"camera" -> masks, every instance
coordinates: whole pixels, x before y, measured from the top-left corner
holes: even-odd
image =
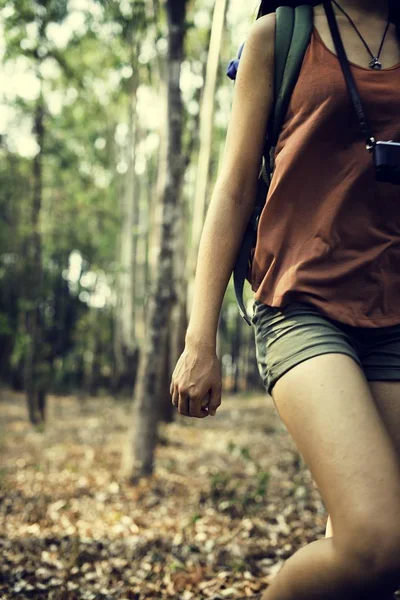
[[[373,145],[373,156],[376,174],[376,180],[383,182],[391,183],[396,185],[400,185],[400,143],[396,143],[391,140],[386,142],[378,141]]]

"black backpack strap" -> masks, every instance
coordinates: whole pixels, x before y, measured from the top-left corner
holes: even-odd
[[[275,98],[273,118],[270,123],[268,134],[271,148],[275,149],[283,124],[294,88],[298,79],[304,58],[305,53],[310,42],[313,24],[313,5],[307,4],[295,7],[281,6],[276,9],[276,48],[280,49],[275,54]]]
[[[234,286],[239,312],[246,322],[251,326],[251,321],[244,306],[243,295],[244,285],[250,266],[251,249],[256,246],[258,221],[267,196],[269,186],[274,168],[274,159],[275,147],[285,118],[291,95],[297,81],[306,50],[311,37],[313,22],[313,7],[309,5],[302,5],[295,8],[287,6],[279,6],[276,11],[275,48],[274,101],[273,116],[268,127],[267,139],[264,150],[264,163],[258,178],[255,207],[246,229],[233,271]]]

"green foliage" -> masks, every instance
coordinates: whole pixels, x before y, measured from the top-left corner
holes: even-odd
[[[0,138],[0,350],[1,376],[15,377],[20,383],[29,340],[25,328],[27,314],[37,308],[44,333],[40,351],[51,367],[52,389],[61,392],[81,385],[89,367],[83,356],[95,355],[101,379],[107,387],[113,367],[114,304],[109,303],[103,308],[89,307],[92,290],[82,284],[84,276],[104,274],[113,293],[118,270],[116,258],[121,220],[118,203],[127,181],[123,166],[130,150],[127,139],[118,134],[129,122],[128,111],[132,101],[132,89],[138,84],[138,104],[142,93],[151,87],[156,100],[160,82],[159,67],[165,67],[168,27],[164,7],[161,2],[99,0],[91,5],[63,0],[3,0],[0,4],[0,20],[4,30],[5,50],[2,60],[4,70],[21,77],[19,69],[31,78],[25,86],[6,85],[1,108],[12,116]],[[201,81],[183,97],[184,125],[183,153],[195,161],[199,116],[186,109],[200,103],[210,32],[209,26],[195,26],[196,3],[192,0],[188,4],[185,67]],[[40,231],[43,278],[39,295],[33,285],[35,273],[27,258],[32,245],[32,201],[35,181],[34,160],[38,151],[42,170]],[[159,170],[159,147],[141,156],[146,172],[138,177],[143,213],[150,220]],[[138,143],[144,146],[158,131],[158,124],[139,119],[137,135]],[[43,144],[35,149],[32,132],[39,99],[43,105]],[[82,270],[75,284],[68,281],[69,262],[73,251],[82,257]],[[213,174],[216,167],[222,132],[216,127],[212,158]],[[229,287],[223,310],[235,301]],[[136,302],[140,304],[148,292],[144,288],[142,297],[137,293]],[[136,239],[143,234],[144,225],[139,224]],[[228,324],[228,333],[235,327],[231,318]],[[211,3],[206,10],[212,12]]]
[[[193,524],[197,523],[195,522],[202,518],[202,515],[198,513],[196,513],[192,515],[191,519],[191,523]]]
[[[9,336],[13,334],[13,330],[11,322],[9,315],[3,312],[0,312],[0,336]]]
[[[13,349],[10,358],[10,366],[14,368],[18,367],[26,354],[30,341],[30,337],[27,333],[23,332],[18,332],[15,336]]]

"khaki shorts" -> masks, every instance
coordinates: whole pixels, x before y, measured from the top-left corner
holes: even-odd
[[[400,324],[391,326],[376,328],[351,326],[329,318],[311,304],[300,302],[294,302],[279,308],[266,305],[257,300],[253,303],[253,315],[251,319],[254,330],[258,369],[266,390],[270,394],[275,383],[282,375],[296,365],[309,358],[326,353],[343,353],[352,357],[364,371],[367,380],[393,381],[400,380]]]

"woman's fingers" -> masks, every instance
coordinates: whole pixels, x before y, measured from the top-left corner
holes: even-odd
[[[189,413],[189,400],[188,393],[184,391],[179,391],[178,394],[178,409],[179,413],[186,416],[190,416]]]
[[[172,375],[170,386],[170,393],[172,397],[172,403],[183,416],[202,418],[214,414],[221,402],[221,365],[216,354],[197,347],[186,348],[179,359]]]
[[[177,386],[173,385],[172,388],[172,404],[176,407],[178,407],[179,396]]]
[[[197,397],[191,397],[186,391],[179,391],[177,386],[171,382],[170,388],[170,392],[172,399],[172,404],[177,408],[179,413],[183,415],[192,417],[203,418],[210,415],[213,408],[213,415],[217,407],[220,403],[220,398],[218,404],[217,404],[211,400],[215,398],[211,389],[206,395],[201,398]]]
[[[193,396],[190,396],[188,392],[179,390],[174,392],[174,398],[173,402],[177,407],[179,413],[185,416],[191,417],[204,418],[209,415],[208,409],[206,408],[208,405],[209,399],[208,395],[202,398]]]
[[[210,414],[213,416],[216,414],[217,409],[221,404],[221,391],[222,391],[220,387],[214,387],[216,388],[212,388],[210,396],[209,407]]]

